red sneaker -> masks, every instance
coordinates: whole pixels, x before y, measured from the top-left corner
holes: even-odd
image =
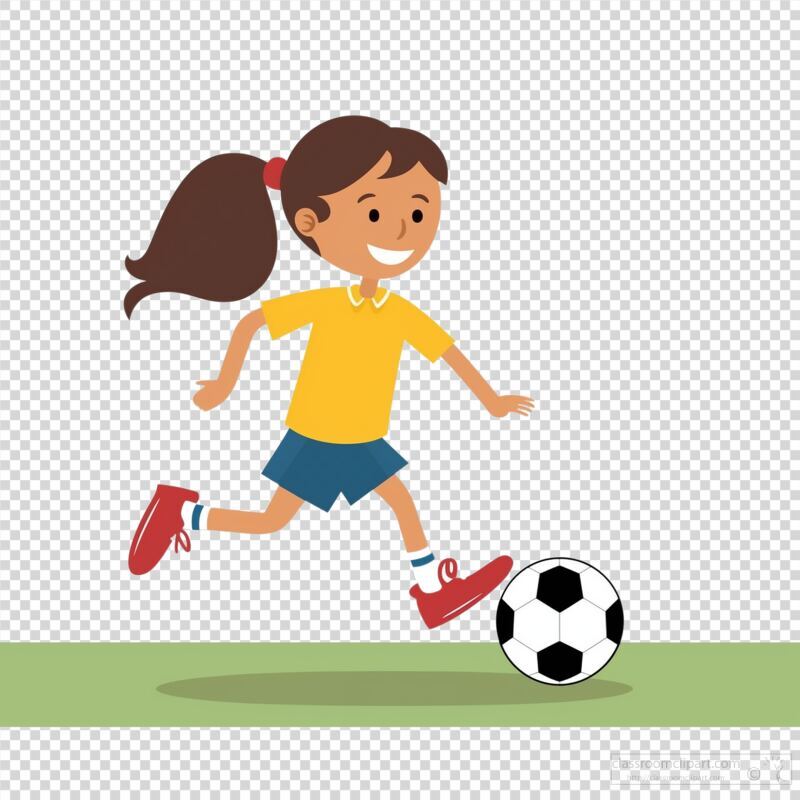
[[[438,568],[439,581],[442,587],[439,591],[425,594],[416,583],[410,590],[410,595],[416,599],[420,613],[426,625],[430,628],[437,627],[463,613],[489,594],[506,578],[514,562],[509,556],[500,556],[487,564],[474,573],[463,579],[456,577],[457,567],[455,560],[451,558],[442,559]],[[445,573],[450,580],[444,581]]]
[[[190,551],[191,545],[189,537],[183,527],[181,508],[185,501],[196,503],[200,497],[197,493],[186,489],[159,484],[139,524],[130,547],[128,563],[130,571],[136,575],[142,575],[152,570],[165,554],[173,537],[175,538],[175,552],[180,545],[186,552]]]

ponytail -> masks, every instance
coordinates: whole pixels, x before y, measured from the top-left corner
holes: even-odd
[[[125,267],[132,276],[142,281],[129,290],[124,299],[124,312],[130,318],[135,307],[144,297],[159,292],[177,292],[212,301],[235,301],[249,296],[258,290],[270,275],[276,258],[277,234],[274,213],[265,184],[279,189],[283,159],[273,159],[269,162],[244,154],[224,154],[209,158],[191,170],[179,185],[163,212],[147,251],[140,259],[125,258]]]

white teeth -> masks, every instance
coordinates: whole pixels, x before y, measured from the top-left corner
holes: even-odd
[[[414,250],[391,250],[378,247],[368,244],[367,246],[371,256],[376,260],[385,265],[397,265],[408,259],[413,254]]]

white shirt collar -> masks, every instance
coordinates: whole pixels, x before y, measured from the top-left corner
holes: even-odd
[[[385,303],[391,293],[384,287],[379,287],[371,300],[376,309],[380,309]],[[365,298],[361,296],[359,286],[347,286],[347,294],[350,301],[354,307],[358,307],[363,303]]]

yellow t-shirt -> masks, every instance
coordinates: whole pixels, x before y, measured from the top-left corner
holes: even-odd
[[[262,308],[270,335],[275,339],[311,323],[312,328],[298,379],[286,420],[286,426],[302,435],[330,443],[357,443],[378,439],[387,434],[394,388],[403,344],[407,341],[431,361],[435,361],[453,344],[454,339],[426,314],[409,301],[380,287],[373,298],[362,297],[357,286],[311,290],[284,296],[262,302]]]

